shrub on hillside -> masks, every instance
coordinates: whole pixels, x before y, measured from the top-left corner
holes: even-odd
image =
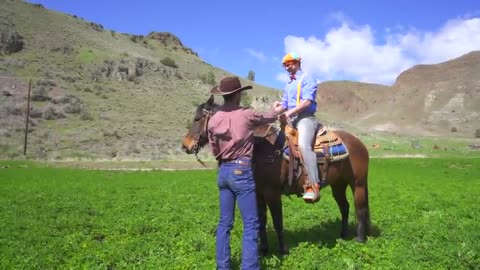
[[[478,129],[476,129],[474,134],[475,138],[480,138],[480,128]]]
[[[455,126],[451,128],[451,132],[457,132],[457,128]]]
[[[169,57],[166,57],[164,58],[160,61],[163,65],[175,68],[178,68],[178,66],[175,61],[175,60]]]
[[[31,100],[34,101],[45,101],[50,100],[50,97],[48,95],[48,91],[45,87],[41,86],[39,87],[37,89],[37,87],[33,89],[32,94]]]
[[[80,113],[80,119],[83,121],[91,121],[93,120],[93,116],[87,111],[86,110],[83,106],[82,109]]]
[[[215,80],[215,76],[213,72],[211,71],[206,74],[201,75],[200,78],[203,83],[211,85],[215,85],[216,84]]]
[[[130,38],[130,40],[136,43],[140,41],[143,41],[144,40],[144,36],[142,35],[132,35]]]
[[[66,118],[66,116],[64,112],[59,108],[54,107],[54,106],[49,105],[44,108],[42,113],[42,117],[47,120],[54,120],[64,118]]]

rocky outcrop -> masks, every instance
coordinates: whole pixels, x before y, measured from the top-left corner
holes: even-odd
[[[92,22],[90,22],[90,26],[96,31],[101,32],[104,30],[103,25]]]
[[[3,32],[1,33],[0,34],[0,55],[3,54],[10,54],[18,52],[22,50],[24,46],[23,37],[19,34],[16,32]]]
[[[43,108],[42,115],[43,118],[47,120],[54,120],[64,118],[66,118],[66,116],[62,109],[55,106],[49,105],[47,105],[47,106]]]
[[[153,62],[143,58],[137,58],[135,59],[123,59],[119,61],[110,59],[105,60],[102,66],[98,67],[91,72],[91,80],[95,81],[99,81],[103,78],[113,78],[123,82],[124,80],[131,81],[135,81],[135,79],[142,76],[145,72],[150,71],[158,71],[159,67]]]
[[[150,32],[147,37],[156,40],[160,42],[166,46],[170,47],[176,51],[180,50],[188,54],[194,55],[198,57],[198,53],[192,50],[191,48],[185,47],[179,38],[173,34],[168,32]]]

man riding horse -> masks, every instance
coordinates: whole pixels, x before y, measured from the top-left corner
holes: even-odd
[[[311,184],[306,186],[306,190],[303,196],[304,202],[313,203],[318,201],[320,197],[319,191],[320,187],[319,179],[318,175],[317,158],[312,145],[320,124],[315,117],[317,103],[316,102],[317,83],[314,77],[303,72],[301,68],[301,58],[296,52],[291,52],[284,56],[282,63],[284,67],[290,76],[290,81],[286,84],[281,102],[275,101],[274,106],[275,110],[279,112],[283,112],[288,120],[298,131],[298,143],[300,151],[303,157],[303,162],[306,168]]]

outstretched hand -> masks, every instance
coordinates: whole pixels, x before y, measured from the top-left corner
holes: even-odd
[[[287,118],[285,114],[284,113],[282,114],[277,117],[278,121],[282,124],[286,123],[288,118]]]

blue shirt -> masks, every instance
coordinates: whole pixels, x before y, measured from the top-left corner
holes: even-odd
[[[281,102],[283,107],[289,109],[296,107],[297,97],[297,87],[301,79],[300,99],[300,103],[303,100],[310,100],[313,102],[302,112],[316,112],[316,108],[317,104],[316,102],[317,84],[315,78],[311,76],[304,73],[303,71],[299,70],[295,75],[296,79],[288,83],[285,87],[282,100]]]

